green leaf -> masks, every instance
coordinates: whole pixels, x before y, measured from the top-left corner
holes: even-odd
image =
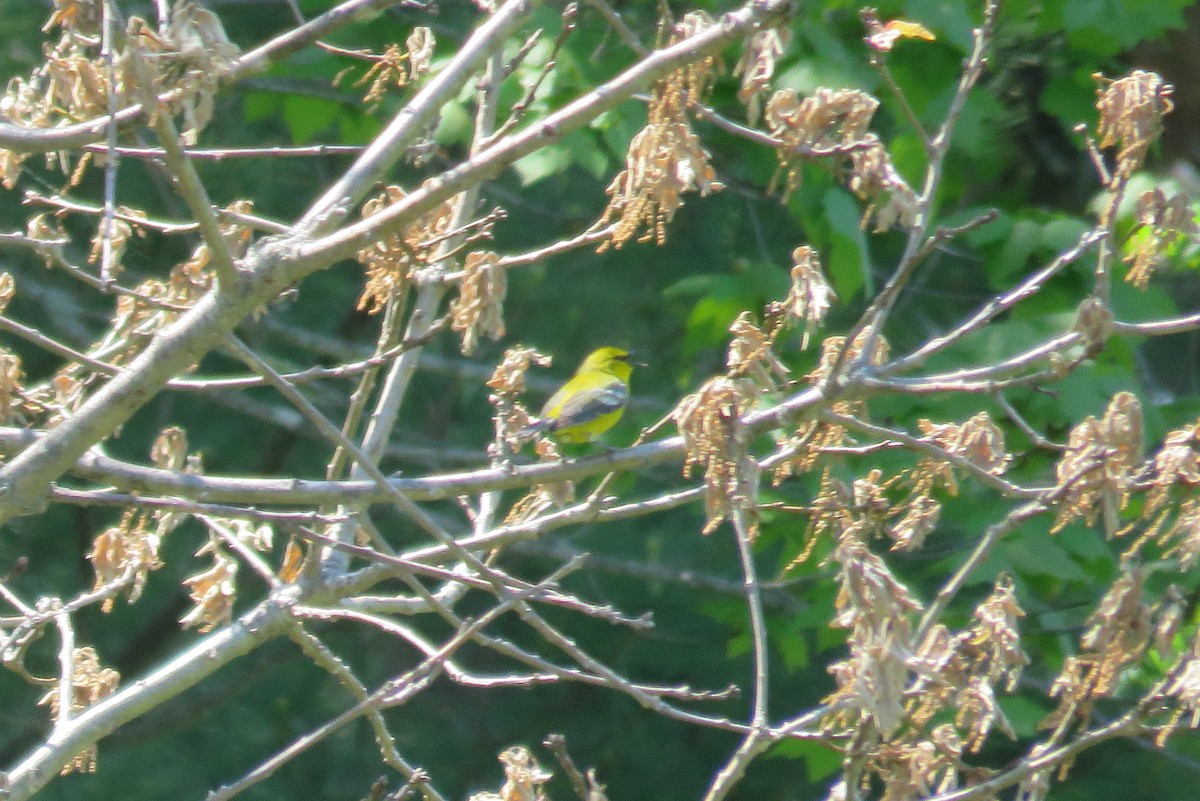
[[[825,193],[825,214],[831,229],[831,246],[828,258],[828,273],[832,284],[839,297],[844,300],[852,298],[869,281],[870,269],[866,238],[860,226],[861,208],[851,193],[835,186]],[[873,286],[867,290],[873,292]]]
[[[594,136],[586,131],[578,131],[564,138],[564,143],[572,157],[574,165],[578,167],[597,179],[606,178],[612,166],[607,155],[601,148],[597,147]],[[698,198],[698,194],[692,193],[689,199]]]
[[[1048,222],[1042,226],[1040,244],[1047,254],[1057,254],[1074,247],[1080,239],[1091,227],[1082,220],[1074,217],[1059,217]]]
[[[820,87],[839,88],[863,88],[869,90],[878,83],[879,78],[866,64],[861,52],[861,41],[852,49],[837,37],[829,36],[827,31],[805,26],[796,31],[798,38],[803,40],[802,48],[813,53],[813,57],[799,59],[795,64],[779,73],[775,85],[776,89],[790,88],[805,94],[811,93]]]
[[[1089,579],[1088,574],[1069,556],[1067,552],[1057,540],[1044,532],[1028,532],[1022,531],[1002,543],[1002,547],[1014,570],[1027,576],[1046,576],[1065,581],[1085,582]]]
[[[568,148],[560,144],[546,146],[515,162],[512,166],[520,178],[522,185],[528,186],[551,176],[559,174],[568,169],[572,163],[572,154]]]
[[[290,95],[283,98],[283,116],[294,144],[300,145],[313,141],[320,135],[329,132],[337,122],[343,108],[341,103],[321,98]]]
[[[459,103],[449,103],[442,108],[439,120],[434,135],[435,142],[444,147],[463,145],[470,141],[473,129],[473,121],[471,116],[463,105]]]
[[[749,631],[743,631],[729,638],[726,647],[726,656],[730,658],[735,658],[751,652],[752,640]]]
[[[712,296],[702,298],[697,301],[686,321],[686,339],[690,352],[695,352],[703,348],[718,346],[726,340],[729,326],[745,307],[734,298]]]
[[[615,110],[608,111],[600,115],[590,123],[590,128],[599,132],[603,142],[609,149],[610,153],[624,157],[630,143],[634,137],[645,124],[645,114],[639,109],[634,113],[619,113]]]
[[[914,133],[897,135],[889,144],[888,149],[895,167],[902,176],[912,184],[914,178],[919,182],[920,178],[924,173],[928,160],[928,156],[920,137]]]
[[[951,42],[962,52],[967,52],[971,49],[973,42],[972,32],[978,23],[974,18],[975,4],[961,2],[961,0],[907,0],[905,7],[905,18],[919,22],[934,32],[940,40]]]
[[[280,95],[274,92],[254,91],[248,91],[243,96],[243,108],[246,122],[251,122],[274,117],[279,114],[282,107],[282,99]]]
[[[1192,4],[1192,0],[1065,0],[1061,18],[1071,46],[1100,55],[1112,55],[1146,40],[1160,37],[1167,29],[1184,27],[1183,10]]]
[[[1180,310],[1177,296],[1172,294],[1168,288],[1152,283],[1144,291],[1122,280],[1113,284],[1112,291],[1112,305],[1118,319],[1132,321],[1168,317],[1178,314]],[[1125,271],[1123,267],[1118,269],[1118,275],[1123,275]]]
[[[368,143],[380,132],[382,125],[376,117],[348,110],[344,110],[338,117],[338,126],[342,141],[349,145],[357,143],[364,144]]]
[[[1094,124],[1097,117],[1095,106],[1095,80],[1091,77],[1092,71],[1084,66],[1068,72],[1053,72],[1039,97],[1040,108],[1060,121],[1066,130],[1070,130],[1078,123]]]
[[[785,666],[789,671],[797,672],[809,666],[809,651],[804,630],[793,618],[784,618],[771,621],[769,628],[773,645],[781,655]]]
[[[1039,243],[1041,236],[1041,226],[1029,219],[1021,219],[1012,224],[1007,238],[999,253],[987,262],[987,273],[992,286],[1002,287],[1010,285],[1016,277],[1024,274],[1030,257]]]
[[[815,740],[785,739],[771,747],[765,754],[765,758],[776,758],[802,761],[805,765],[808,779],[815,782],[833,775],[841,768],[843,758],[840,752]]]
[[[1105,582],[1111,579],[1111,567],[1114,554],[1102,535],[1084,526],[1068,526],[1055,536],[1056,542],[1078,563],[1086,564],[1092,567],[1099,566],[1106,569],[1100,574],[1092,577],[1098,582]]]
[[[955,148],[978,160],[977,168],[987,174],[998,166],[997,160],[992,157],[998,147],[998,130],[1007,124],[1008,110],[992,95],[980,93],[973,93],[968,96],[954,131],[953,142]]]
[[[1023,696],[1003,696],[998,699],[1000,707],[1019,737],[1032,737],[1038,730],[1038,725],[1048,712],[1041,704]]]

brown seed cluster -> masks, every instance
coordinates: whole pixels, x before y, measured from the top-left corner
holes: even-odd
[[[836,538],[848,530],[855,530],[865,539],[883,537],[891,541],[893,550],[913,550],[921,547],[940,522],[942,505],[933,495],[938,488],[954,495],[958,489],[953,465],[949,460],[924,454],[914,466],[885,478],[883,471],[875,467],[849,487],[825,470],[816,498],[806,510],[810,520],[807,533],[808,546],[791,564],[805,562],[821,533],[831,530]],[[1002,474],[1010,461],[1002,432],[984,412],[961,424],[935,424],[928,420],[918,422],[925,440],[936,445],[948,455],[960,457],[993,475]],[[842,445],[849,436],[844,427],[837,424],[813,421],[797,433],[798,455],[776,470],[776,484],[788,476],[811,470],[826,449]]]
[[[1073,520],[1082,516],[1089,526],[1094,525],[1099,515],[1103,513],[1106,529],[1110,535],[1116,534],[1119,525],[1118,514],[1128,502],[1131,476],[1139,464],[1143,448],[1142,415],[1140,402],[1131,393],[1121,392],[1114,395],[1102,419],[1090,415],[1072,429],[1065,453],[1056,467],[1058,499],[1056,517],[1050,533],[1056,533]]]
[[[793,263],[789,293],[784,302],[785,311],[793,321],[802,322],[804,327],[801,349],[807,350],[812,335],[824,322],[826,316],[837,296],[822,270],[817,252],[811,246],[806,245],[795,248],[792,254]]]
[[[1122,670],[1141,661],[1153,633],[1151,610],[1144,597],[1144,571],[1139,567],[1127,564],[1086,623],[1079,654],[1068,656],[1048,695],[1061,699],[1059,707],[1041,723],[1041,727],[1051,729],[1068,726],[1075,721],[1086,723],[1096,700],[1111,696],[1116,692]]]
[[[366,282],[356,308],[371,314],[378,313],[407,290],[415,270],[428,266],[436,254],[438,245],[442,243],[450,232],[454,214],[452,201],[446,201],[400,231],[388,234],[359,251],[356,258],[366,269]],[[362,217],[368,218],[403,200],[409,194],[398,185],[388,185],[382,193],[363,204]]]
[[[209,551],[213,553],[213,564],[207,569],[184,580],[184,584],[188,589],[193,608],[179,620],[185,628],[196,626],[201,633],[209,632],[218,626],[227,623],[231,620],[233,604],[236,599],[236,577],[239,562],[210,542],[196,552],[197,557]]]
[[[104,530],[95,539],[88,557],[94,572],[94,589],[98,590],[110,584],[128,583],[129,603],[135,603],[141,595],[150,572],[163,566],[158,556],[162,538],[158,530],[151,527],[152,521],[150,515],[129,509],[123,515],[119,523]],[[103,602],[102,610],[107,613],[113,608],[114,601],[111,596]]]
[[[757,122],[762,110],[762,98],[767,94],[776,69],[777,61],[783,54],[791,38],[790,28],[767,28],[757,32],[747,40],[741,56],[733,71],[734,76],[740,76],[742,80],[737,96],[739,101],[746,106],[748,120],[752,125]]]
[[[120,673],[112,668],[102,667],[97,651],[90,645],[74,649],[71,659],[72,667],[69,713],[73,716],[115,692],[120,682]],[[67,775],[73,772],[88,773],[96,772],[97,747],[92,745],[73,757],[61,770],[61,775]],[[57,688],[46,693],[38,703],[49,706],[52,720],[59,721],[61,713],[59,692]]]
[[[918,420],[918,428],[926,438],[950,454],[962,457],[991,475],[1001,475],[1006,471],[1011,461],[1011,455],[1007,452],[1004,433],[991,419],[989,414],[985,411],[977,414],[961,424],[936,424],[927,419]],[[957,492],[957,486],[950,462],[928,457],[918,469],[940,479],[952,494]]]
[[[504,767],[505,781],[498,792],[486,791],[471,795],[467,801],[547,801],[547,796],[543,787],[553,776],[553,772],[543,769],[530,751],[525,746],[511,746],[500,753],[498,757]],[[598,801],[604,801],[603,793]]]
[[[101,37],[97,35],[101,17],[100,3],[89,0],[56,0],[55,9],[44,29],[61,28],[59,40],[46,48],[46,61],[25,78],[13,78],[0,101],[0,115],[7,121],[29,128],[53,128],[59,125],[104,116],[110,111],[110,97],[120,108],[140,99],[132,60],[139,58],[156,85],[147,88],[166,100],[165,111],[182,117],[182,141],[193,146],[202,130],[211,121],[218,84],[238,55],[238,48],[229,40],[217,15],[194,2],[175,2],[167,25],[161,30],[137,16],[129,17],[123,48],[116,53],[111,69],[100,53]],[[0,149],[0,182],[10,190],[15,184],[26,155]],[[74,184],[81,180],[83,167],[94,159],[102,163],[104,157],[85,155],[73,171],[65,154],[51,155]]]
[[[851,526],[841,532],[828,562],[836,566],[839,592],[835,601],[835,617],[830,626],[848,629],[849,657],[828,667],[838,687],[824,702],[838,710],[826,719],[828,729],[841,729],[870,719],[885,738],[897,730],[904,716],[904,694],[909,672],[906,662],[912,651],[911,614],[923,607],[894,576],[884,561],[867,547],[862,529]]]
[[[1168,199],[1161,189],[1156,188],[1142,193],[1138,200],[1136,211],[1136,229],[1128,243],[1125,260],[1130,266],[1125,280],[1140,289],[1145,289],[1152,277],[1166,261],[1169,251],[1179,243],[1189,241],[1200,232],[1196,223],[1190,199],[1184,192],[1177,193]]]
[[[375,111],[389,91],[407,86],[429,72],[436,42],[433,32],[428,27],[416,26],[408,36],[403,47],[396,43],[390,44],[382,54],[360,51],[352,52],[354,57],[371,62],[370,66],[362,76],[351,85],[356,88],[367,85],[368,89],[363,98],[363,102],[371,112]],[[332,86],[337,86],[352,71],[352,67],[338,73],[332,81]]]
[[[613,234],[598,247],[598,252],[620,247],[635,236],[639,242],[655,240],[660,245],[666,240],[666,227],[683,203],[682,194],[695,190],[703,196],[722,189],[709,162],[709,155],[690,125],[689,110],[707,94],[718,65],[715,57],[706,57],[672,72],[653,84],[647,124],[631,141],[626,158],[626,168],[618,173],[607,189],[611,201],[593,228],[602,228],[616,221]],[[690,12],[671,28],[667,43],[672,44],[687,38],[714,24],[710,16],[702,12]]]
[[[689,476],[693,468],[700,467],[704,472],[706,524],[702,533],[709,534],[739,506],[751,510],[756,497],[757,479],[757,465],[747,452],[745,434],[741,429],[740,416],[748,407],[753,396],[748,381],[721,376],[709,380],[696,392],[683,398],[671,414],[685,443],[686,454],[684,468],[685,477]]]
[[[874,230],[883,231],[895,224],[911,227],[917,211],[917,196],[896,170],[885,147],[869,129],[880,101],[861,90],[821,88],[803,99],[792,89],[777,90],[767,105],[765,119],[769,133],[782,143],[778,149],[779,169],[771,185],[771,191],[779,191],[786,198],[799,188],[802,178],[802,167],[813,152],[832,154],[838,161],[838,169],[846,174],[848,187],[861,199],[868,201],[860,223],[865,229],[874,218]]]
[[[777,151],[780,167],[771,185],[771,191],[779,190],[785,199],[800,187],[804,157],[812,147],[826,149],[872,142],[876,138],[868,131],[879,101],[861,90],[820,88],[811,95],[802,98],[792,89],[777,90],[768,101],[764,118],[768,132],[783,144]],[[783,184],[780,190],[779,183],[782,178]]]
[[[877,742],[864,753],[864,787],[873,775],[885,785],[883,798],[911,801],[960,786],[971,771],[961,758],[965,752],[978,752],[990,732],[997,728],[1012,736],[1012,731],[996,699],[998,688],[1011,692],[1028,659],[1021,648],[1017,625],[1024,614],[1016,600],[1010,576],[1000,576],[989,595],[975,610],[971,627],[956,633],[941,624],[934,625],[919,643],[913,642],[912,616],[922,609],[879,557],[871,552],[855,531],[845,531],[828,561],[838,564],[839,592],[835,624],[849,629],[850,657],[830,667],[838,688],[824,701],[832,707],[823,724],[828,732]],[[954,723],[936,723],[950,715]]]
[[[470,252],[465,258],[463,268],[464,276],[459,287],[459,295],[450,303],[451,328],[462,335],[462,352],[467,355],[474,355],[481,334],[493,340],[500,340],[506,332],[503,316],[503,303],[507,290],[507,273],[499,263],[499,256],[492,251]]]
[[[518,432],[533,421],[533,417],[519,399],[526,389],[525,375],[532,365],[545,368],[551,365],[552,359],[532,348],[516,346],[506,350],[503,358],[485,385],[492,390],[488,400],[495,410],[493,420],[496,432],[496,441],[488,448],[492,458],[500,458],[505,448],[516,450],[523,444]]]
[[[1128,177],[1140,167],[1150,146],[1161,134],[1163,117],[1173,110],[1173,87],[1163,82],[1158,73],[1136,70],[1129,75],[1115,80],[1108,79],[1098,73],[1093,76],[1097,82],[1098,138],[1100,148],[1117,147],[1116,162],[1118,176]]]
[[[536,484],[511,507],[504,520],[504,524],[513,524],[533,519],[550,509],[565,507],[576,499],[576,487],[573,481],[563,480]],[[534,451],[540,462],[561,462],[563,457],[556,444],[550,437],[538,437],[534,444]]]

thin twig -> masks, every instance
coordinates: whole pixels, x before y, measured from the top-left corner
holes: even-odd
[[[150,217],[132,213],[124,207],[117,207],[114,211],[114,218],[128,223],[136,229],[143,228],[170,235],[193,233],[199,231],[199,224],[195,222],[178,222]],[[34,190],[26,190],[22,201],[23,205],[43,205],[58,209],[92,215],[102,215],[105,207],[64,197],[58,194],[43,195]],[[219,220],[228,223],[237,223],[253,229],[269,233],[281,233],[288,230],[288,225],[256,215],[224,209],[213,209]],[[69,244],[69,240],[55,241],[45,241],[31,240],[32,244],[59,245]]]
[[[561,734],[549,734],[543,741],[544,746],[549,749],[559,763],[579,801],[594,801],[594,797],[591,792],[586,778],[577,766],[566,748],[566,737]]]
[[[908,378],[893,379],[898,384],[908,383],[943,386],[982,380],[1004,378],[1028,369],[1056,356],[1065,356],[1073,348],[1087,343],[1083,333],[1072,331],[1037,344],[1023,351],[991,364]]]
[[[53,616],[60,635],[58,695],[58,716],[54,723],[56,730],[68,725],[73,717],[75,644],[74,632],[69,615],[65,610],[60,610]]]
[[[1004,411],[1007,417],[1026,435],[1035,446],[1058,452],[1062,452],[1066,449],[1065,445],[1051,441],[1035,429],[1029,423],[1002,393],[996,393],[994,398]]]
[[[930,356],[943,350],[970,334],[979,330],[996,317],[1022,301],[1035,295],[1051,278],[1076,261],[1103,237],[1103,231],[1092,230],[1083,234],[1074,246],[1061,253],[1043,268],[1030,275],[1015,287],[988,301],[974,314],[945,334],[931,339],[912,353],[874,369],[877,375],[891,375],[920,365]]]
[[[291,512],[262,510],[251,507],[237,506],[209,503],[178,498],[166,498],[147,495],[122,493],[104,489],[84,490],[56,486],[53,490],[53,497],[60,502],[74,505],[125,508],[133,506],[148,509],[193,514],[207,514],[215,517],[244,519],[257,522],[288,526],[295,525],[322,526],[342,522],[339,516],[306,511]]]
[[[373,709],[402,704],[419,689],[429,685],[445,668],[445,659],[454,653],[477,633],[521,602],[523,595],[517,594],[491,608],[474,621],[466,623],[431,656],[423,660],[418,666],[387,682],[358,703],[278,752],[235,782],[210,793],[207,801],[225,801],[267,778],[282,766],[349,723]],[[557,575],[552,575],[547,581],[557,580]]]
[[[502,597],[509,591],[525,592],[529,587],[529,583],[506,575],[491,566],[488,578],[456,569],[448,569],[366,547],[348,543],[301,528],[292,529],[301,538],[386,567],[385,572],[373,571],[368,581],[373,584],[389,574],[412,575],[427,575],[443,581],[490,592]],[[624,625],[636,630],[647,630],[653,627],[647,616],[634,618],[620,613],[610,606],[601,606],[584,601],[556,587],[534,597],[537,601],[568,609],[618,625]],[[359,600],[348,603],[347,607],[363,607],[375,612],[394,605],[387,603],[368,603]],[[342,588],[361,585],[367,571],[363,570],[361,575],[341,584]],[[581,565],[586,559],[586,555],[579,555],[567,561]],[[412,599],[399,599],[396,608],[409,606]]]
[[[119,371],[118,367],[96,359],[59,342],[33,328],[28,327],[5,316],[0,316],[0,330],[13,334],[31,343],[65,359],[69,362],[84,366],[101,375],[116,375]]]
[[[154,77],[143,53],[132,42],[129,51],[130,62],[137,77],[144,107],[152,109],[153,128],[164,151],[164,160],[176,184],[178,191],[198,225],[202,237],[209,250],[210,262],[220,284],[230,291],[240,285],[240,277],[228,244],[220,228],[213,205],[194,165],[184,152],[182,141],[168,113],[157,113],[157,98],[154,93]]]
[[[1159,320],[1140,322],[1126,322],[1116,321],[1113,325],[1114,332],[1127,335],[1142,336],[1160,336],[1194,331],[1200,328],[1200,312],[1195,312],[1187,315]]]
[[[570,2],[564,8],[561,14],[562,27],[551,48],[549,55],[532,82],[526,87],[524,95],[510,108],[509,117],[494,131],[480,141],[481,145],[485,145],[505,135],[514,128],[524,116],[546,78],[551,74],[557,64],[558,55],[569,37],[576,30],[576,20],[578,13],[578,3]],[[512,73],[517,63],[523,60],[542,35],[540,30],[527,40],[526,44],[503,70],[497,80],[502,80]]]
[[[210,148],[184,147],[183,154],[194,160],[219,162],[228,159],[263,158],[267,159],[290,158],[307,158],[361,154],[366,147],[359,145],[349,145],[319,144],[318,145]],[[165,152],[162,148],[146,147],[114,146],[111,150],[121,156],[153,160],[163,159]],[[110,151],[107,145],[89,145],[83,148],[84,152],[106,153]]]
[[[276,589],[282,586],[283,582],[276,576],[275,572],[259,554],[218,519],[204,514],[193,515],[201,521],[224,542],[226,546],[238,554],[270,588]]]
[[[414,629],[377,614],[356,609],[343,608],[318,608],[301,606],[295,611],[302,617],[326,621],[346,620],[366,624],[410,644],[427,658],[436,656],[439,648]],[[444,667],[447,676],[457,683],[467,686],[483,688],[508,687],[530,687],[542,684],[556,683],[561,680],[561,676],[544,672],[531,674],[481,675],[466,670],[451,657],[443,657]]]
[[[425,131],[440,109],[454,97],[467,80],[483,66],[532,11],[534,3],[523,0],[507,0],[458,48],[456,56],[432,78],[374,140],[371,146],[309,209],[297,223],[298,230],[329,232],[347,209],[362,199],[381,179],[389,168],[400,159],[414,141]]]
[[[942,614],[965,584],[974,570],[982,564],[999,541],[1029,519],[1046,511],[1046,503],[1039,501],[1035,501],[1021,506],[1007,514],[1003,520],[988,527],[972,552],[941,587],[925,611],[911,641],[919,645],[934,626],[941,618]]]
[[[869,48],[869,63],[880,75],[887,87],[899,104],[905,117],[918,136],[927,154],[933,155],[933,144],[926,130],[909,101],[906,94],[896,81],[888,66],[886,54]]]
[[[851,416],[829,411],[823,411],[818,415],[821,420],[878,437],[897,441],[912,449],[926,454],[936,460],[943,461],[968,472],[979,482],[996,490],[1007,497],[1020,498],[1029,498],[1040,497],[1042,491],[1038,489],[1029,489],[1008,481],[992,473],[959,454],[952,453],[927,440],[915,437],[899,430],[866,422]]]
[[[941,183],[952,134],[970,93],[980,78],[986,62],[986,53],[992,42],[998,10],[999,0],[986,0],[983,25],[974,31],[974,45],[961,75],[949,108],[937,132],[928,145],[929,156],[922,188],[917,200],[915,218],[909,232],[904,251],[893,274],[846,338],[846,342],[855,342],[864,334],[860,359],[865,365],[874,356],[876,339],[880,334],[888,316],[920,260],[938,189]],[[830,375],[839,374],[843,355]]]
[[[732,756],[717,772],[705,795],[705,801],[722,801],[739,782],[752,761],[774,742],[768,731],[768,645],[766,620],[762,605],[761,592],[754,562],[748,514],[744,505],[737,505],[731,515],[743,576],[743,583],[748,612],[753,656],[754,676],[750,729]]]
[[[368,689],[323,641],[298,624],[288,630],[288,635],[310,659],[333,676],[359,702],[366,700],[369,694]],[[401,755],[379,709],[370,709],[365,714],[372,728],[384,762],[411,782],[420,774],[421,770],[409,764]],[[426,801],[447,801],[432,786],[429,781],[418,783]]]
[[[115,274],[113,247],[114,221],[119,157],[115,151],[117,140],[117,126],[115,119],[117,108],[117,81],[114,63],[114,11],[111,0],[104,0],[101,7],[102,21],[102,34],[101,57],[104,63],[108,85],[107,104],[110,121],[107,127],[106,138],[104,196],[104,212],[100,232],[102,245],[100,279],[105,286],[112,280]]]

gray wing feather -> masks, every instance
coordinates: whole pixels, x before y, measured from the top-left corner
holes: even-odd
[[[614,380],[613,382],[596,391],[568,400],[561,408],[553,426],[555,430],[585,423],[607,414],[619,411],[625,407],[629,397],[628,387],[620,381]],[[546,407],[551,409],[556,403],[557,398],[551,398]]]

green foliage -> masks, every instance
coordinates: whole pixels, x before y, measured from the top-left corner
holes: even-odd
[[[1067,0],[1061,7],[1061,21],[1071,46],[1077,50],[1107,57],[1149,39],[1157,38],[1170,29],[1184,27],[1183,10],[1192,4],[1186,0],[1130,0],[1126,2],[1114,2],[1110,0]]]

